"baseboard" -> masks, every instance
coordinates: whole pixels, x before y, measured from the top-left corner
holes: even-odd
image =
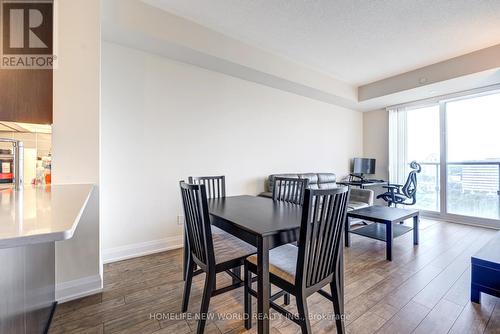
[[[123,260],[142,256],[165,251],[180,248],[183,246],[183,236],[179,235],[162,239],[139,243],[118,247],[103,250],[102,253],[104,264]]]
[[[98,293],[102,291],[103,284],[102,279],[100,275],[96,275],[94,276],[90,276],[75,280],[60,283],[56,284],[55,290],[56,300],[59,303],[61,303],[80,298],[90,295]]]

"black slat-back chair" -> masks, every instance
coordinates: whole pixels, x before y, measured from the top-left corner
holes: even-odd
[[[207,198],[220,198],[226,196],[225,189],[225,176],[204,176],[196,177],[190,176],[188,179],[188,183],[193,184],[201,184],[205,185],[207,194]]]
[[[198,334],[202,334],[204,331],[209,304],[211,297],[243,286],[243,281],[234,275],[230,270],[242,266],[246,257],[256,252],[254,247],[227,233],[219,234],[213,234],[209,215],[205,185],[192,185],[181,181],[180,186],[185,215],[186,233],[190,252],[188,257],[185,284],[182,305],[182,312],[187,312],[192,281],[197,265],[206,275],[197,331]],[[227,272],[238,282],[224,288],[216,289],[216,273]]]
[[[290,178],[282,177],[274,177],[273,189],[272,194],[273,200],[283,201],[301,205],[303,204],[305,189],[307,189],[308,184],[309,180],[307,179]]]
[[[382,187],[388,189],[388,191],[384,193],[377,196],[377,200],[380,198],[387,202],[388,206],[400,204],[407,205],[412,205],[416,204],[417,186],[417,174],[421,172],[421,165],[416,162],[417,161],[413,161],[409,164],[412,170],[409,174],[407,180],[404,185],[393,184],[389,184]]]
[[[270,299],[270,306],[296,323],[300,325],[303,333],[311,333],[311,329],[306,298],[317,292],[332,301],[335,314],[337,333],[345,333],[344,320],[342,246],[342,237],[343,227],[345,222],[349,192],[345,186],[341,188],[324,190],[306,190],[300,230],[299,247],[289,244],[272,249],[269,254],[269,260],[270,280],[272,284],[295,296],[298,310],[298,316],[292,314]],[[250,272],[257,273],[257,257],[253,255],[245,260],[245,313],[249,316],[245,321],[245,327],[250,330],[251,324],[251,296],[257,296],[256,291],[252,290],[250,276]],[[331,295],[321,289],[326,285],[330,285]]]
[[[284,177],[275,177],[274,180],[272,192],[272,196],[273,200],[277,201],[281,201],[291,203],[299,205],[303,205],[305,191],[308,187],[309,179],[290,178]],[[289,305],[290,301],[290,297],[288,293],[284,293],[284,304]]]
[[[221,198],[226,196],[225,181],[225,176],[221,175],[222,176],[191,176],[187,179],[189,184],[201,184],[205,185],[207,195],[207,199]],[[184,252],[183,279],[185,279],[186,275],[186,268],[187,258],[188,252]],[[213,233],[219,234],[223,232],[216,227],[212,228]],[[187,243],[186,237],[184,240],[185,248]],[[241,269],[239,269],[235,271],[241,272]]]

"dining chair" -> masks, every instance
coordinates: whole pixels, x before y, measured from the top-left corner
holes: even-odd
[[[188,176],[188,184],[201,184],[205,185],[207,194],[207,199],[220,198],[225,197],[226,194],[225,189],[225,175],[219,176]],[[187,253],[186,251],[184,255],[183,274],[183,278],[185,281],[186,275]],[[213,234],[219,234],[223,232],[222,230],[214,226],[213,226],[212,230]],[[237,277],[241,277],[241,268],[233,270],[239,276]],[[186,247],[186,238],[184,241]],[[234,279],[232,283],[235,283]]]
[[[221,230],[217,233],[213,233],[208,209],[206,189],[204,184],[194,185],[180,181],[181,194],[184,208],[187,239],[189,251],[187,262],[186,276],[182,304],[182,313],[187,311],[193,276],[198,272],[205,272],[206,276],[201,305],[197,333],[202,334],[205,328],[206,318],[211,297],[243,286],[243,281],[229,270],[242,266],[246,257],[256,252],[255,247]],[[222,272],[228,273],[236,283],[216,290],[216,275]],[[196,271],[196,265],[200,268]]]
[[[274,177],[273,180],[272,196],[273,200],[287,202],[295,204],[302,205],[303,204],[305,189],[307,189],[309,181],[308,179],[291,178],[283,177]],[[290,305],[290,295],[285,292],[283,296],[285,305]]]
[[[308,185],[309,180],[307,179],[292,178],[280,177],[275,177],[273,180],[272,198],[275,200],[293,203],[302,205],[304,198],[304,192]]]
[[[288,244],[269,250],[269,270],[271,283],[281,289],[295,296],[299,316],[294,315],[270,299],[270,306],[300,326],[303,333],[311,333],[311,328],[307,302],[307,298],[316,292],[325,297],[333,303],[337,333],[345,333],[344,319],[343,282],[343,275],[341,261],[342,233],[346,216],[349,191],[347,187],[335,188],[337,189],[319,190],[306,189],[300,229],[299,246]],[[251,296],[257,297],[257,292],[252,289],[251,281],[247,280],[251,272],[255,274],[257,270],[257,255],[252,255],[245,260],[244,270],[245,288],[244,286],[245,329],[251,329],[252,309]],[[327,285],[330,285],[330,294],[321,289]]]
[[[212,198],[218,198],[225,197],[225,176],[201,176],[195,177],[191,176],[187,179],[189,184],[201,184],[205,185],[207,194],[207,198],[211,199]]]

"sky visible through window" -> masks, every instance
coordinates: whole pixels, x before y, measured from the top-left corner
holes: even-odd
[[[447,113],[448,158],[448,162],[465,161],[478,161],[489,160],[500,161],[500,94],[494,94],[485,96],[451,102],[447,103],[446,107]]]
[[[450,102],[446,104],[447,126],[447,162],[480,161],[500,161],[500,93]],[[440,150],[440,139],[439,106],[435,105],[427,107],[409,110],[407,114],[408,150],[408,161],[416,160],[420,162],[439,162]]]
[[[439,162],[440,156],[440,139],[439,116],[439,105],[409,110],[407,113],[407,152],[408,160],[411,161],[415,160],[418,162]]]

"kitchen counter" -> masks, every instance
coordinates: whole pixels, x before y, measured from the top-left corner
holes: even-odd
[[[9,188],[0,189],[0,267],[2,271],[0,278],[0,333],[19,333],[26,334],[47,333],[57,304],[55,300],[55,242],[70,239],[77,230],[78,224],[93,190],[93,185],[53,185],[44,187],[27,186],[20,190]]]
[[[75,185],[27,186],[21,191],[16,191],[10,188],[0,190],[0,248],[7,248],[64,240],[72,237],[82,213],[90,196],[93,186],[86,184],[81,185]]]

